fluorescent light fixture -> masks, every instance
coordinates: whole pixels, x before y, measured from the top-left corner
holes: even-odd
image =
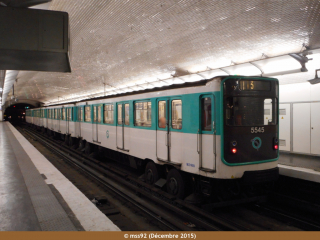
[[[292,57],[288,55],[284,55],[279,57],[269,58],[257,61],[254,61],[254,64],[258,67],[264,72],[263,76],[272,76],[288,74],[293,73],[301,72],[301,64],[296,60]]]
[[[204,79],[204,77],[200,75],[196,74],[189,74],[191,75],[187,75],[179,77],[181,79],[185,82],[194,82],[199,81]]]
[[[179,77],[175,77],[177,78],[173,78],[173,84],[182,84],[186,82],[184,81]]]
[[[146,89],[151,89],[155,87],[154,85],[147,83],[145,84],[139,85],[142,87]]]
[[[132,89],[136,91],[143,90],[144,90],[142,87],[138,86],[133,86]]]
[[[227,75],[226,72],[223,71],[219,69],[213,69],[215,70],[210,70],[198,73],[201,76],[205,79],[210,79],[214,77],[219,76]]]
[[[221,69],[226,71],[230,73],[230,75],[238,75],[253,76],[257,76],[262,74],[262,73],[257,67],[252,64],[248,63],[244,63],[244,64],[235,65],[227,67],[225,67],[221,68]]]

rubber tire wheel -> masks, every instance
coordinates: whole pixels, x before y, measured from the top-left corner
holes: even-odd
[[[69,135],[65,135],[64,138],[64,142],[67,146],[69,143],[69,138],[70,136]]]
[[[75,143],[74,138],[70,136],[69,135],[69,140],[68,144],[70,147],[74,147],[73,146]]]
[[[145,179],[146,183],[150,184],[151,185],[152,185],[158,181],[159,179],[159,174],[158,169],[155,163],[150,161],[150,162],[147,163],[145,170]],[[151,173],[152,175],[151,179],[149,179],[150,177],[150,175],[148,179],[148,173]]]
[[[88,155],[90,155],[92,152],[91,144],[88,142],[86,142],[85,149],[85,153]]]
[[[167,176],[167,192],[172,195],[180,199],[184,199],[186,191],[185,190],[185,183],[183,178],[181,174],[177,169],[173,168],[169,171],[169,172]],[[172,190],[171,187],[171,182],[175,182],[177,190]]]
[[[85,148],[85,140],[81,139],[80,141],[79,139],[79,145],[78,150],[80,150],[80,151]]]

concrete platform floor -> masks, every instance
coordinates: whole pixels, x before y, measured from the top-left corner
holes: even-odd
[[[115,225],[93,204],[40,153],[8,122],[0,122],[0,230],[3,231],[112,231],[117,231],[120,229]]]

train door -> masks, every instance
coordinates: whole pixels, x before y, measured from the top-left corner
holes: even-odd
[[[99,141],[98,135],[99,133],[99,124],[100,124],[102,120],[101,113],[101,105],[96,105],[98,106],[93,106],[93,119],[92,130],[92,134],[93,142],[98,143],[102,143],[100,142]]]
[[[58,118],[57,122],[58,126],[58,132],[61,132],[60,128],[60,124],[62,116],[61,115],[61,110],[63,109],[57,109],[58,114]]]
[[[76,130],[78,137],[81,137],[81,123],[83,120],[83,107],[78,107],[77,110],[77,117],[76,126]]]
[[[44,127],[48,128],[48,109],[46,109],[45,112],[45,118],[46,126]]]
[[[160,161],[166,161],[175,164],[180,165],[182,161],[182,144],[181,144],[183,136],[182,131],[182,100],[178,98],[162,98],[157,100],[158,116],[157,132],[156,136],[157,140],[157,159]]]
[[[42,127],[43,125],[43,117],[42,119],[43,113],[43,109],[40,110],[39,122],[39,126]]]
[[[66,109],[66,133],[69,134],[70,134],[70,121],[72,121],[72,109],[73,108],[69,107],[67,108]]]
[[[157,159],[161,161],[169,161],[169,157],[168,159],[169,153],[168,141],[169,135],[168,119],[169,117],[169,108],[168,106],[169,100],[165,99],[158,99],[157,102],[157,116],[158,120],[156,130],[157,128],[156,137],[156,149]]]
[[[69,132],[69,108],[65,108],[65,119],[66,127],[65,125],[66,129],[65,131],[68,136]]]
[[[117,103],[117,118],[116,131],[116,135],[117,149],[123,150],[125,151],[129,151],[129,141],[127,131],[129,131],[129,128],[125,126],[129,126],[129,103]]]
[[[216,167],[216,140],[215,117],[215,100],[214,95],[210,94],[211,95],[205,95],[201,96],[200,101],[200,124],[197,136],[197,150],[199,154],[199,158],[200,160],[199,169],[205,171],[215,171]]]

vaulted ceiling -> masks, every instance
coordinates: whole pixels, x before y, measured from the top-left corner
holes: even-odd
[[[163,0],[159,1],[141,0],[53,0],[50,4],[49,10],[67,11],[70,17],[71,49],[71,61],[72,73],[52,73],[23,71],[19,72],[15,86],[15,95],[20,99],[36,99],[42,102],[48,103],[63,99],[70,99],[80,96],[87,95],[128,84],[166,78],[172,75],[182,75],[207,69],[208,67],[212,69],[245,62],[257,60],[263,57],[272,57],[290,53],[298,53],[305,49],[303,45],[312,49],[320,48],[320,0],[292,0],[288,1],[270,0],[243,0],[239,1],[229,0]]]

